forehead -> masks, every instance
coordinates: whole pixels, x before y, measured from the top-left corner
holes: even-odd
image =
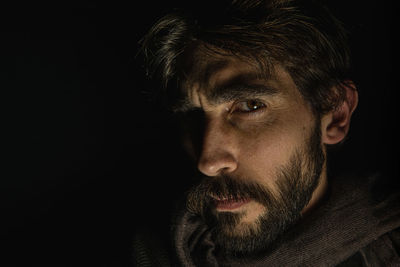
[[[214,88],[230,80],[237,79],[235,80],[243,79],[241,80],[260,79],[268,76],[269,71],[261,71],[259,65],[252,61],[243,57],[235,56],[208,50],[199,46],[196,49],[191,51],[190,57],[187,57],[184,68],[184,79],[182,86],[183,91],[192,90],[194,89],[206,93],[210,91]]]
[[[274,95],[299,94],[298,90],[290,76],[279,64],[271,64],[267,68],[253,60],[242,58],[235,56],[219,54],[213,54],[196,51],[187,61],[184,69],[185,71],[184,80],[181,84],[181,89],[183,96],[183,104],[190,105],[194,100],[194,96],[201,94],[211,101],[218,102],[218,100],[232,100],[236,97],[240,97],[256,95]]]

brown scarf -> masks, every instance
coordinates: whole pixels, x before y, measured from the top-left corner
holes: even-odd
[[[389,195],[382,191],[377,196],[372,192],[377,189],[380,178],[376,175],[371,178],[358,179],[343,177],[330,181],[331,186],[330,193],[326,201],[300,222],[280,237],[271,248],[261,256],[250,258],[237,258],[223,259],[215,255],[215,247],[211,238],[210,229],[197,217],[184,210],[179,213],[174,222],[173,229],[174,243],[178,260],[182,266],[328,266],[334,266],[346,259],[381,236],[400,226],[400,197],[397,191]]]

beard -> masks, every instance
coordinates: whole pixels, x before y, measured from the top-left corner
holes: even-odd
[[[319,182],[325,161],[325,155],[321,143],[320,124],[316,123],[311,134],[302,147],[295,150],[286,164],[278,167],[274,191],[269,187],[255,182],[251,179],[226,175],[222,175],[218,177],[203,177],[200,183],[189,191],[187,198],[187,207],[190,212],[200,216],[209,227],[217,250],[227,256],[237,255],[235,256],[253,255],[268,249],[279,236],[300,219],[302,210],[309,202],[313,193]],[[214,198],[241,201],[250,199],[259,203],[264,207],[264,211],[252,223],[241,223],[242,219],[246,214],[245,212],[217,212],[213,207]]]

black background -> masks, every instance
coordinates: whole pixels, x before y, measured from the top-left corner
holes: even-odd
[[[140,61],[135,59],[139,40],[154,21],[175,3],[171,1],[160,2],[152,1],[135,2],[57,1],[50,2],[32,1],[0,5],[0,69],[2,153],[0,185],[0,262],[55,263],[99,263],[120,266],[128,264],[132,234],[138,225],[167,225],[171,202],[187,184],[188,163],[182,155],[171,119],[161,108],[148,101],[144,91],[146,87]],[[333,155],[334,163],[331,167],[340,172],[358,168],[366,172],[380,171],[391,177],[398,177],[397,105],[398,93],[397,82],[398,72],[395,39],[398,32],[394,17],[396,10],[392,2],[348,1],[333,1],[332,9],[345,24],[350,32],[354,64],[354,79],[360,91],[360,104],[354,116],[351,132],[345,146]]]

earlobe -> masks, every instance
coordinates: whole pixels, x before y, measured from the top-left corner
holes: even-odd
[[[346,136],[349,130],[350,126],[350,122],[352,114],[356,108],[358,103],[358,93],[355,86],[353,82],[347,81],[342,85],[346,91],[346,95],[345,100],[341,103],[339,107],[323,116],[321,121],[322,131],[322,142],[326,144],[336,144],[342,141]]]

